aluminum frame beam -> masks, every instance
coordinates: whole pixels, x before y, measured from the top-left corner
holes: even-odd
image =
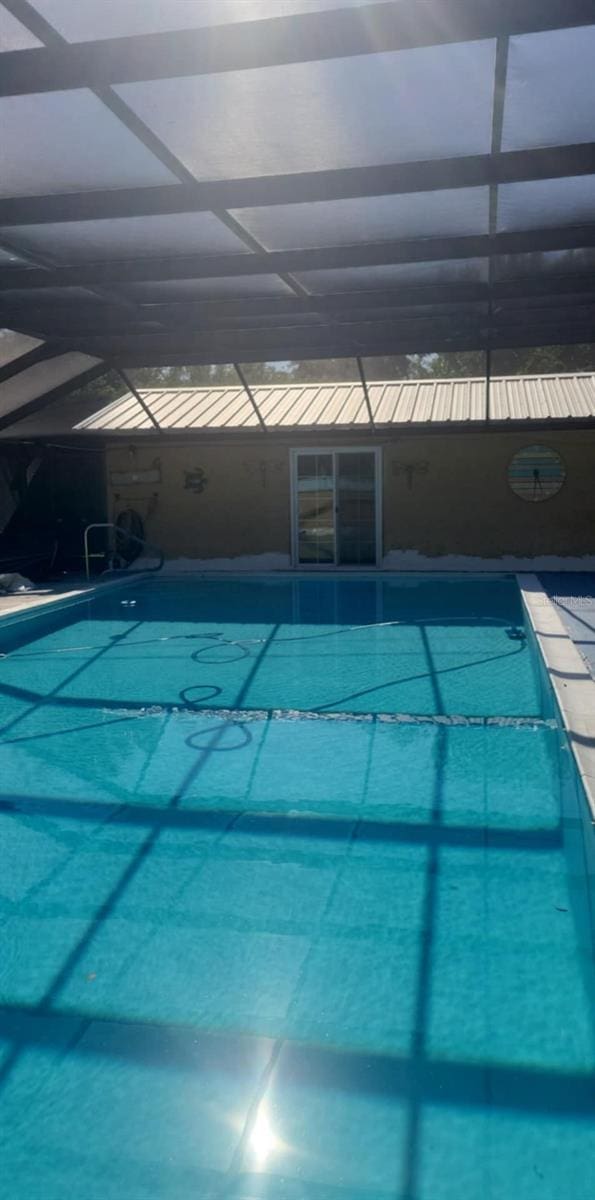
[[[409,0],[393,0],[357,8],[324,11],[170,32],[156,33],[8,52],[3,55],[0,97],[87,87],[97,88],[130,82],[251,69],[356,56],[571,27],[593,23],[593,0],[472,0],[427,0],[413,7]],[[26,25],[28,6],[17,0],[8,0],[6,7]]]

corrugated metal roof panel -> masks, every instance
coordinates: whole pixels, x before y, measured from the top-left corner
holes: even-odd
[[[424,422],[431,421],[434,404],[434,388],[430,388],[420,383],[416,398],[416,402],[414,410],[414,418],[416,422]]]
[[[591,376],[577,377],[577,384],[576,388],[577,392],[580,396],[583,407],[583,415],[587,416],[592,412],[595,407],[595,377]]]
[[[485,380],[471,380],[471,403],[470,420],[477,421],[485,420],[487,407],[487,389]]]
[[[407,380],[370,383],[368,392],[376,426],[444,424],[465,424],[486,420],[486,384],[484,378]],[[495,421],[546,421],[595,419],[595,373],[493,378],[490,390],[490,418]],[[268,428],[327,428],[368,425],[368,415],[362,387],[358,382],[265,385],[253,389],[253,397]],[[223,387],[142,389],[142,397],[163,429],[254,429],[260,423],[246,392],[238,385]],[[152,428],[148,418],[132,394],[126,394],[74,427],[81,431],[142,430]]]
[[[392,421],[394,403],[392,398],[395,390],[389,383],[377,383],[369,386],[369,391],[371,406],[376,424],[389,423]]]
[[[393,416],[393,422],[398,423],[408,423],[412,420],[415,409],[419,385],[417,381],[413,382],[409,382],[405,381],[402,385],[398,385],[394,388],[395,398],[395,410]]]

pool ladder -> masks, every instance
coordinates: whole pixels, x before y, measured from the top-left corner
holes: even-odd
[[[164,565],[164,556],[161,550],[153,544],[123,529],[114,523],[91,523],[84,529],[84,555],[86,580],[90,581],[90,559],[106,557],[106,552],[89,552],[89,532],[97,529],[107,529],[113,531],[112,546],[112,555],[116,555],[118,533],[124,541],[129,540],[156,552],[158,562],[156,566],[143,568],[148,571],[159,571]]]

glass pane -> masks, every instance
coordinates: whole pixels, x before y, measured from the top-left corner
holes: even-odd
[[[317,563],[333,565],[334,561],[334,508],[333,463],[332,454],[299,454],[297,461],[298,558],[299,563]]]
[[[375,482],[375,454],[368,452],[351,452],[337,454],[338,560],[341,565],[374,565],[376,561],[376,505]]]
[[[324,61],[290,64],[269,68],[119,85],[115,90],[198,179],[207,180],[345,168],[395,162],[487,153],[491,143],[495,43],[488,40]]]

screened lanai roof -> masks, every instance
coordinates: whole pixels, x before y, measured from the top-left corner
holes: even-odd
[[[43,343],[53,362],[78,354],[81,371],[101,361],[122,365],[243,362],[589,342],[595,340],[595,5],[591,0],[173,0],[5,0],[0,5],[0,121],[3,145],[0,178],[0,324]]]

